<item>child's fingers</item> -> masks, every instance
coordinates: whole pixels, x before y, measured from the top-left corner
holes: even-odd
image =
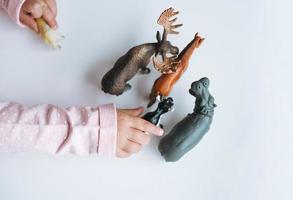
[[[26,14],[22,13],[20,15],[20,19],[21,23],[22,23],[30,28],[37,33],[39,32],[38,27],[34,19],[35,18],[33,18]]]
[[[138,107],[140,108],[131,109],[127,109],[119,110],[122,112],[132,116],[136,116],[135,117],[139,116],[144,112],[144,108],[142,107]]]
[[[57,8],[56,1],[54,0],[44,0],[47,4],[52,12],[55,18],[57,15]]]
[[[133,117],[132,123],[132,127],[135,128],[144,132],[151,133],[158,136],[162,136],[163,134],[163,130],[160,128],[147,121],[137,117]]]
[[[117,149],[116,155],[118,156],[116,157],[125,158],[132,156],[131,155],[131,154],[123,150],[119,149]]]
[[[48,6],[47,6],[43,8],[43,17],[44,19],[48,24],[51,28],[56,29],[57,27],[57,22],[54,15]]]
[[[129,153],[137,153],[142,149],[142,145],[139,144],[131,141],[129,140],[127,145],[125,146],[123,150]]]
[[[42,16],[43,12],[42,6],[42,2],[38,1],[34,2],[30,1],[26,1],[23,6],[22,8],[25,13],[29,14],[34,18],[40,18]]]
[[[146,134],[143,132],[136,129],[131,128],[133,129],[132,132],[131,136],[129,137],[129,141],[130,140],[136,143],[144,145],[149,144],[150,140],[150,135]]]

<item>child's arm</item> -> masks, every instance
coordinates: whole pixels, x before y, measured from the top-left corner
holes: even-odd
[[[8,14],[18,25],[23,26],[20,21],[20,13],[22,6],[25,1],[26,0],[0,0],[0,7],[2,7]]]
[[[16,103],[9,102],[0,104],[0,152],[8,153],[19,152],[34,152],[55,154],[64,153],[71,153],[80,155],[95,154],[110,156],[114,156],[116,152],[117,128],[116,110],[114,105],[106,105],[94,108],[77,106],[64,109],[51,105],[42,105],[28,108]]]
[[[34,31],[38,33],[39,32],[37,24],[35,20],[35,19],[42,18],[46,21],[51,28],[56,29],[57,27],[57,23],[56,19],[57,13],[57,6],[55,0],[0,0],[0,5],[17,24],[23,27],[26,26],[30,28]]]
[[[150,137],[149,132],[159,136],[163,135],[163,130],[144,120],[139,117],[143,113],[143,108],[116,111],[116,107],[112,104],[96,107],[75,106],[65,109],[60,108],[52,105],[41,105],[28,108],[20,104],[11,102],[0,103],[0,153],[34,152],[54,154],[71,153],[81,155],[95,154],[109,156],[127,157],[134,153],[139,152],[143,145],[149,143]]]

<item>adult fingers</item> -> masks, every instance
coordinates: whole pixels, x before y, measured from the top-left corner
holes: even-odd
[[[131,153],[137,153],[142,149],[142,145],[139,144],[131,141],[129,140],[127,145],[125,146],[123,150],[126,152]]]
[[[43,0],[45,1],[52,12],[55,18],[57,15],[57,8],[56,1],[54,0]]]
[[[34,18],[40,18],[42,16],[43,12],[42,6],[43,6],[41,1],[26,1],[23,6],[22,8],[25,13],[29,14]]]
[[[122,112],[132,116],[139,116],[144,112],[144,108],[142,107],[138,107],[140,108],[130,109],[125,109],[119,110]]]
[[[132,123],[132,127],[135,128],[144,132],[151,133],[158,136],[162,136],[163,134],[163,129],[160,128],[147,121],[137,117],[133,117]]]
[[[20,15],[20,19],[21,23],[22,23],[27,26],[31,29],[37,33],[39,32],[38,27],[34,19],[35,18],[33,18],[30,16],[22,12]]]
[[[48,6],[44,6],[43,9],[43,17],[44,19],[48,24],[51,28],[56,29],[57,27],[57,22],[54,15]]]
[[[129,137],[129,141],[130,140],[136,143],[144,145],[149,144],[150,140],[150,135],[147,134],[143,132],[136,129],[132,128],[133,129],[132,132],[131,136]]]

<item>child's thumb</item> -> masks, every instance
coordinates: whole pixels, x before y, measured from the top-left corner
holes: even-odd
[[[29,14],[34,18],[40,18],[42,16],[43,12],[43,8],[41,3],[39,2],[35,2],[27,1],[29,2],[25,2],[22,8],[24,12],[28,13]]]
[[[38,27],[34,19],[31,17],[23,13],[21,13],[20,16],[20,20],[23,24],[27,26],[37,33],[39,32]]]

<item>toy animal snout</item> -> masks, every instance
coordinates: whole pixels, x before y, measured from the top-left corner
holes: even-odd
[[[175,46],[171,46],[170,49],[170,53],[173,55],[177,55],[179,52],[179,48]]]
[[[190,94],[196,97],[198,97],[202,96],[204,92],[208,89],[209,85],[209,81],[210,82],[208,78],[204,77],[204,78],[199,79],[201,80],[196,81],[191,84],[191,87],[189,91]]]
[[[161,52],[165,55],[167,54],[178,55],[179,51],[179,48],[171,44],[171,42],[167,41],[162,41],[160,44],[159,48],[159,52]]]
[[[205,39],[206,38],[202,38],[197,34],[199,33],[196,33],[194,38],[195,38],[197,45],[195,46],[200,46],[201,44]]]

